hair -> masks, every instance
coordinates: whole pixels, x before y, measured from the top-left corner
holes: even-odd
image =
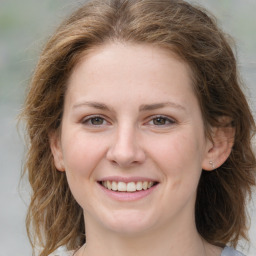
[[[252,147],[252,138],[255,133],[255,123],[246,99],[241,89],[242,84],[239,78],[235,57],[230,45],[229,38],[217,25],[215,18],[204,9],[180,0],[93,0],[83,5],[61,24],[44,48],[32,78],[23,113],[26,124],[29,146],[24,172],[27,173],[32,189],[31,199],[26,221],[28,233],[33,249],[37,243],[43,248],[39,256],[45,256],[52,252],[61,245],[66,245],[68,249],[76,249],[85,242],[85,230],[82,209],[74,199],[69,188],[65,173],[56,170],[50,148],[49,135],[53,132],[59,132],[61,123],[65,95],[68,80],[75,66],[90,49],[111,42],[118,42],[155,45],[169,50],[181,58],[192,69],[194,90],[200,105],[205,126],[206,136],[210,136],[211,127],[229,125],[235,128],[234,144],[230,155],[222,166],[211,172],[203,171],[199,182],[195,208],[196,224],[199,234],[211,244],[223,246],[228,243],[236,247],[240,238],[247,239],[248,221],[246,209],[247,199],[251,197],[252,188],[255,184],[255,176],[256,162]],[[223,116],[229,117],[231,121],[228,125],[222,121]]]

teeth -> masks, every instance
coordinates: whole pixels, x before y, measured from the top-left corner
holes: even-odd
[[[136,186],[134,182],[129,182],[127,185],[127,192],[132,192],[136,191]]]
[[[151,181],[152,182],[148,182],[148,184],[147,188],[149,188],[153,186],[153,182]]]
[[[114,181],[113,181],[111,186],[111,190],[116,191],[118,190],[118,187],[116,182]]]
[[[140,191],[141,189],[142,191],[142,182],[137,182],[136,186],[136,190]]]
[[[112,186],[112,183],[109,181],[107,181],[107,188],[111,190]],[[105,185],[105,187],[106,187],[106,186]]]
[[[141,182],[142,181],[134,182],[128,182],[130,183],[111,181],[103,181],[102,184],[104,187],[110,190],[122,192],[133,192],[137,191],[146,190],[150,188],[154,185],[154,183],[153,181],[147,182],[149,181],[145,181]]]
[[[122,182],[118,182],[118,187],[117,185],[118,189],[116,190],[123,192],[127,191],[127,188],[126,183]]]
[[[148,182],[144,181],[142,184],[143,191],[144,189],[145,191],[148,187]]]

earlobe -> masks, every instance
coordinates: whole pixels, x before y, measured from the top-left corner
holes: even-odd
[[[222,125],[218,127],[214,127],[212,130],[212,142],[209,142],[211,146],[208,146],[206,154],[202,164],[202,169],[209,171],[210,171],[214,170],[219,167],[226,161],[230,154],[231,153],[234,142],[235,132],[235,128],[230,125],[230,121],[227,126],[226,123],[227,125],[227,118],[222,117],[222,120],[224,120],[223,125]]]
[[[63,155],[61,145],[60,139],[58,134],[56,133],[58,132],[54,132],[49,135],[50,146],[52,154],[54,159],[54,163],[57,170],[60,171],[65,171],[63,159]]]

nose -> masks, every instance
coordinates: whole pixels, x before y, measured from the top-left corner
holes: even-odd
[[[129,127],[127,126],[123,126],[125,127],[121,127],[117,128],[117,130],[114,135],[114,139],[112,141],[107,153],[107,159],[113,163],[123,168],[131,167],[133,165],[140,164],[144,162],[146,157],[145,153],[143,149],[139,144],[139,140],[136,128]]]

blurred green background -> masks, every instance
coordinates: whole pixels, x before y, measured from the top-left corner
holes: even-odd
[[[19,196],[18,185],[25,149],[22,132],[18,133],[16,127],[16,118],[22,107],[26,88],[43,45],[49,36],[65,16],[84,2],[71,0],[24,0],[20,1],[14,0],[0,0],[0,118],[1,122],[0,129],[0,161],[1,167],[0,190],[0,201],[1,205],[0,218],[0,235],[1,247],[0,256],[23,255],[32,255],[25,231],[25,216],[28,193],[26,186],[22,186],[20,191],[24,201]],[[239,67],[242,73],[243,78],[249,88],[246,93],[250,101],[255,117],[256,111],[256,16],[256,0],[198,0],[193,2],[197,2],[209,9],[218,19],[224,30],[233,36],[237,43],[237,51]],[[252,223],[250,231],[250,237],[253,243],[243,251],[249,256],[256,256],[256,210],[255,203],[248,206],[252,219]],[[241,242],[242,248],[245,243]],[[254,196],[256,202],[256,192]]]

